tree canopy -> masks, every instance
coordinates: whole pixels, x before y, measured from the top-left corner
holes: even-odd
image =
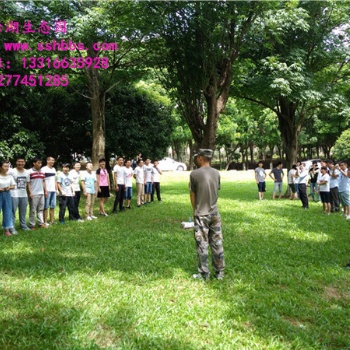
[[[7,84],[0,92],[1,119],[0,140],[1,155],[11,157],[18,153],[26,152],[28,156],[50,154],[65,159],[91,156],[95,163],[100,156],[121,153],[131,157],[140,151],[156,158],[165,155],[167,147],[171,146],[180,158],[184,147],[190,147],[191,152],[198,147],[225,148],[227,164],[237,152],[245,159],[249,154],[253,162],[256,147],[263,158],[277,146],[286,156],[288,167],[301,155],[312,155],[314,148],[329,157],[340,134],[348,128],[350,118],[349,53],[349,2],[321,1],[278,1],[126,2],[65,0],[61,1],[33,1],[1,2],[0,20],[4,42],[27,42],[33,51],[11,51],[0,45],[0,62],[11,62],[11,67],[0,65],[0,74],[69,76],[69,86],[52,87]],[[39,57],[67,62],[80,59],[83,67],[24,67],[22,58]],[[64,40],[83,44],[72,50],[56,50],[46,51],[38,47],[54,40]],[[48,33],[36,31],[30,34],[8,29],[10,21],[18,22],[22,29],[29,18],[35,29],[48,22]],[[67,25],[67,33],[53,31],[54,22],[63,19]],[[149,146],[147,136],[138,138],[140,127],[145,135],[154,133],[156,147]],[[103,59],[104,67],[85,64]],[[166,90],[159,94],[161,84]],[[259,137],[254,134],[253,130],[259,130]]]

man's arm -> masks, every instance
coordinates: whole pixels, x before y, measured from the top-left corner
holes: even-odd
[[[269,175],[274,182],[275,180],[276,179],[272,176],[273,172],[271,170],[269,174]]]
[[[44,196],[47,197],[48,197],[48,193],[46,185],[46,182],[44,178],[43,182]]]
[[[191,190],[190,195],[190,199],[193,210],[193,212],[195,211],[196,197],[196,196],[195,192],[192,192]]]
[[[62,196],[65,196],[66,195],[61,186],[61,183],[59,182],[57,182],[59,192],[60,192]]]
[[[97,196],[99,186],[97,182],[97,179],[94,179],[94,183],[95,193]]]
[[[117,171],[113,170],[113,178],[114,184],[116,191],[118,191],[117,178]]]
[[[72,193],[72,196],[75,196],[75,191],[73,185],[73,181],[71,181],[71,185],[70,185]]]
[[[81,182],[83,192],[86,197],[87,195],[85,184],[85,180],[82,179]]]
[[[338,176],[340,175],[335,173],[336,169],[335,166],[332,170],[331,174],[330,175],[331,177],[336,179],[336,178],[340,177]]]

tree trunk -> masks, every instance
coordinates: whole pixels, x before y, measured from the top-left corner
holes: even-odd
[[[217,125],[219,114],[217,110],[217,101],[216,96],[217,92],[217,88],[216,84],[208,86],[204,94],[207,104],[207,118],[203,133],[202,148],[208,148],[214,150],[215,148],[215,141],[216,135]]]
[[[254,147],[253,143],[250,143],[249,147],[250,149],[250,158],[252,163],[254,163]]]
[[[92,162],[95,169],[98,167],[98,159],[105,157],[105,96],[103,93],[102,97],[97,90],[93,92],[91,102],[92,128],[92,135],[93,139],[92,150]]]
[[[246,167],[246,148],[245,146],[241,146],[242,162],[242,170],[247,170]]]
[[[88,85],[91,100],[90,101],[90,105],[92,120],[92,161],[94,168],[98,168],[98,160],[105,157],[105,95],[106,95],[105,91],[102,91],[99,81],[99,71],[91,65],[89,69],[87,69]],[[89,48],[89,55],[93,60],[98,54],[93,49],[91,44]]]
[[[296,121],[296,105],[292,102],[279,98],[280,108],[280,112],[277,114],[279,122],[279,129],[281,133],[283,144],[285,149],[286,157],[286,166],[289,172],[290,168],[291,170],[292,165],[296,163],[298,154],[298,145],[299,136],[301,129],[301,123]]]
[[[189,147],[190,151],[189,162],[189,170],[193,170],[193,148],[194,150],[193,144],[193,140],[191,139],[189,139]]]

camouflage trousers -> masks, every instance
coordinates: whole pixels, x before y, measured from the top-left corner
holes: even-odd
[[[216,213],[204,216],[194,216],[194,237],[196,242],[196,246],[198,262],[198,272],[205,276],[209,276],[210,273],[208,263],[208,248],[210,244],[212,256],[212,263],[216,276],[223,275],[225,266],[224,259],[223,238],[221,226],[221,219],[220,214]]]

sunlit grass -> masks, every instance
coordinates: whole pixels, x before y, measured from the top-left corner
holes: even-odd
[[[302,210],[300,201],[271,200],[272,183],[268,182],[268,191],[264,201],[257,201],[257,189],[251,173],[227,172],[222,174],[219,206],[223,221],[225,255],[227,268],[225,280],[202,283],[191,279],[192,273],[196,272],[196,258],[192,231],[180,229],[180,222],[191,216],[188,189],[188,173],[166,173],[162,179],[162,203],[156,203],[106,217],[101,217],[96,221],[82,223],[68,222],[64,225],[55,225],[46,230],[22,232],[16,237],[1,237],[0,349],[285,349],[349,349],[350,288],[350,272],[341,269],[350,257],[350,222],[339,215],[324,216],[319,203],[310,203],[309,211]],[[111,199],[106,206],[110,212],[113,203]]]

